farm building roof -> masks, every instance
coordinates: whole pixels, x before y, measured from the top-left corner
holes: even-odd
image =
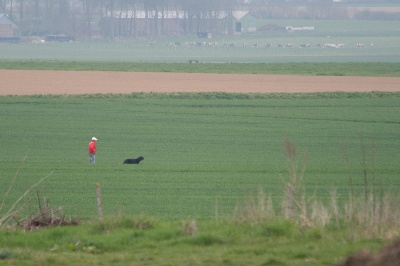
[[[11,25],[12,29],[17,28],[19,27],[9,18],[3,13],[0,13],[0,25]]]

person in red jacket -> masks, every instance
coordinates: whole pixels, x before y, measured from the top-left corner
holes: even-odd
[[[97,138],[93,137],[88,146],[88,148],[89,160],[90,164],[95,164],[96,147],[96,144]]]

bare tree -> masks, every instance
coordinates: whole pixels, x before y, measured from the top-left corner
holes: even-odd
[[[118,22],[116,31],[116,35],[119,36],[125,36],[125,31],[121,28],[123,28],[125,19],[127,16],[126,12],[127,0],[117,0],[116,3],[116,15],[118,19]]]
[[[9,6],[11,2],[11,0],[0,0],[0,13],[8,14],[9,17],[12,17],[12,10],[7,10],[7,6]]]
[[[34,17],[38,17],[36,18],[40,17],[40,0],[34,0]]]
[[[65,34],[74,35],[74,33],[73,22],[71,18],[70,5],[69,0],[57,0],[57,4],[54,3],[53,10],[54,11],[47,15],[51,18],[50,22],[52,26],[53,24],[52,31],[53,33],[60,34]],[[45,11],[49,12],[48,10]]]
[[[194,32],[195,22],[194,24],[194,19],[196,19],[196,15],[198,15],[198,6],[202,4],[200,1],[194,0],[179,0],[180,5],[184,13],[184,32],[188,33],[190,32]]]
[[[21,20],[21,22],[24,18],[24,0],[20,0],[18,1],[19,11],[19,20]]]
[[[100,3],[99,2],[98,0],[81,0],[82,5],[85,16],[85,36],[89,38],[93,37],[92,36],[92,27],[93,17],[95,13],[96,8],[98,8]]]
[[[130,0],[129,7],[130,11],[129,24],[129,35],[132,36],[136,37],[137,35],[137,26],[136,28],[137,22],[137,15],[138,5],[140,4],[141,0]]]
[[[148,1],[144,1],[144,8],[147,24],[146,30],[146,34],[153,34],[158,35],[159,32],[158,23],[159,14],[160,4],[162,0],[146,0]]]
[[[106,16],[110,17],[109,18],[110,26],[109,38],[110,36],[113,40],[115,36],[114,21],[114,16],[115,0],[104,0],[103,3],[105,11]]]

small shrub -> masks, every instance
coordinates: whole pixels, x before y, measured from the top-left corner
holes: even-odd
[[[225,244],[225,241],[224,241],[220,238],[219,237],[207,234],[208,235],[203,235],[192,238],[189,242],[191,244],[199,246],[205,246],[220,245]]]
[[[276,238],[285,237],[289,237],[293,236],[294,230],[294,224],[288,221],[285,221],[281,222],[267,223],[263,226],[262,230],[262,234],[266,236],[267,237]]]
[[[305,234],[307,238],[311,239],[312,240],[319,240],[323,238],[323,233],[321,228],[315,227],[317,228],[311,228],[307,230]]]
[[[132,222],[132,227],[135,229],[149,229],[153,228],[156,222],[153,218],[144,216],[141,216],[134,218]]]
[[[193,236],[198,233],[198,229],[197,225],[196,220],[192,219],[194,220],[192,220],[188,222],[184,222],[181,228],[181,234],[185,236]]]
[[[266,261],[266,262],[261,265],[263,266],[272,266],[287,265],[287,264],[283,262],[278,259],[273,258]]]
[[[93,228],[94,228],[93,233],[97,232],[102,233],[120,229],[139,229],[144,230],[154,228],[156,221],[155,219],[150,217],[144,216],[140,216],[132,218],[127,217],[119,215],[112,217],[108,217],[104,219],[100,220],[95,224]]]
[[[13,256],[11,252],[10,253],[7,249],[3,249],[1,250],[0,251],[0,260],[4,260],[13,258]]]

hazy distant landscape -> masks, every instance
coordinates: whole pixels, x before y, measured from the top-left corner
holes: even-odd
[[[21,60],[25,59],[91,61],[159,62],[172,62],[185,63],[190,61],[202,63],[274,63],[297,62],[400,62],[400,29],[398,21],[356,21],[334,20],[329,21],[319,20],[269,20],[265,22],[282,26],[297,25],[308,25],[316,27],[312,32],[286,32],[249,33],[238,36],[214,36],[209,39],[199,39],[195,35],[168,37],[170,36],[151,37],[144,39],[122,39],[114,41],[100,40],[82,40],[64,43],[55,42],[6,44],[0,44],[0,58]]]
[[[89,61],[167,62],[248,63],[307,62],[400,62],[400,5],[394,1],[311,1],[249,1],[217,0],[204,3],[190,2],[180,0],[126,1],[107,0],[101,1],[78,1],[66,0],[52,3],[35,0],[27,1],[1,1],[0,6],[0,15],[3,9],[3,21],[9,19],[4,25],[13,28],[12,32],[1,33],[19,40],[16,44],[0,43],[0,59],[29,59]]]
[[[334,1],[224,0],[202,1],[174,0],[65,0],[55,1],[33,0],[0,0],[0,100],[1,142],[0,166],[0,265],[340,265],[349,256],[363,250],[355,259],[399,265],[400,244],[377,254],[381,248],[398,240],[400,235],[399,182],[400,82],[400,6],[398,1]],[[201,80],[188,78],[188,85],[211,87],[211,74],[223,74],[245,91],[247,84],[239,82],[241,74],[286,76],[285,82],[260,83],[260,87],[282,88],[276,93],[230,93],[220,90],[161,93],[167,86],[166,80],[153,77],[172,76],[169,72],[206,73]],[[336,87],[328,93],[326,82],[312,82],[313,93],[285,93],[291,75],[305,75],[339,80]],[[93,84],[118,76],[121,71],[128,77],[124,93],[99,92]],[[377,91],[368,83],[366,90],[352,91],[354,83],[367,77],[375,80],[388,79],[387,90]],[[71,93],[74,82],[79,82],[78,73],[91,74],[90,93]],[[143,85],[151,78],[155,85],[146,90],[130,91],[133,72],[144,72]],[[87,144],[94,135],[99,139],[96,165],[88,163]],[[122,165],[124,158],[145,157],[139,165]],[[301,79],[293,79],[289,86],[296,86]],[[147,72],[162,72],[160,76],[149,76]],[[354,80],[344,86],[342,77]],[[373,86],[382,87],[381,81]]]

